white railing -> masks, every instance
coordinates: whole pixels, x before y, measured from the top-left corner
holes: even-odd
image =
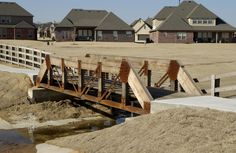
[[[0,44],[0,61],[5,62],[12,64],[29,68],[34,68],[39,69],[45,58],[46,54],[50,54],[46,52],[41,50],[25,47],[20,46],[8,45],[4,44]]]

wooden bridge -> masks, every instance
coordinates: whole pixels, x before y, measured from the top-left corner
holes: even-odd
[[[172,60],[147,59],[126,57],[93,56],[83,57],[79,57],[68,59],[54,57],[46,55],[44,63],[41,66],[40,71],[37,77],[36,84],[37,87],[41,87],[73,96],[86,100],[108,106],[139,114],[150,113],[151,102],[153,99],[149,89],[159,89],[163,87],[172,85],[172,88],[176,88],[176,81],[178,81],[182,89],[187,93],[193,95],[201,95],[202,93],[200,89],[194,84],[193,80],[183,67],[178,61]],[[166,81],[170,79],[170,83]]]

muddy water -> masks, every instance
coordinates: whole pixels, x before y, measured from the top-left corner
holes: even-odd
[[[117,124],[116,120],[114,120],[107,118],[100,118],[102,119],[90,120],[83,120],[79,122],[70,123],[66,125],[60,126],[50,126],[37,128],[32,131],[31,131],[27,129],[5,130],[0,130],[0,153],[21,153],[21,151],[25,153],[32,153],[36,152],[35,147],[36,144],[43,143],[48,140],[54,139],[60,137],[61,137],[78,134],[88,132],[90,132],[102,129],[113,126],[113,125]]]

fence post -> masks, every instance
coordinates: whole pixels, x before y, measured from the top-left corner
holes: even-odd
[[[220,95],[220,93],[219,92],[215,92],[216,88],[219,88],[220,86],[220,78],[218,78],[217,80],[216,75],[212,75],[211,78],[211,96],[214,96],[219,97]]]

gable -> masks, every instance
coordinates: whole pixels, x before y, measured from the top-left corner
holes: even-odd
[[[128,30],[133,31],[133,28],[131,27],[121,19],[113,13],[111,12],[107,14],[97,27],[96,30]]]
[[[135,32],[135,33],[142,34],[149,34],[149,33],[151,29],[149,26],[150,25],[144,24],[136,31]]]
[[[134,31],[136,32],[137,31],[145,24],[143,20],[141,19],[137,22],[136,23],[133,27]]]
[[[32,29],[36,28],[32,25],[24,21],[22,21],[14,26],[16,27],[14,28],[34,28]]]

